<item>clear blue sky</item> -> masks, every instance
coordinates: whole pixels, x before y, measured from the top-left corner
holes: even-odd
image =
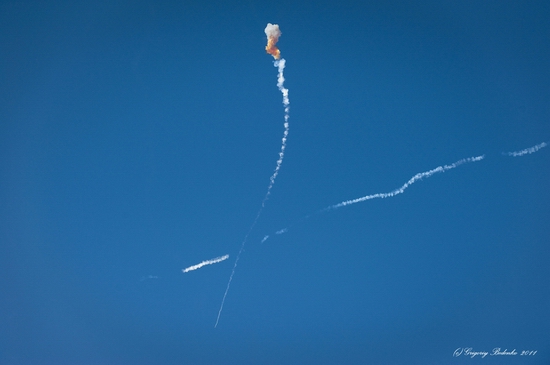
[[[550,362],[550,146],[519,158],[501,155],[550,141],[550,7],[547,1],[303,1],[1,1],[0,6],[0,364],[82,364],[448,364],[546,364]],[[217,329],[213,326],[237,252],[260,207],[281,146],[284,112],[272,57],[264,53],[266,23],[278,23],[283,33],[278,44],[286,61],[285,84],[290,93],[290,132],[285,158],[270,197],[244,248]],[[394,190],[418,173],[465,158],[485,154],[486,158],[417,182],[399,196],[368,201],[304,219],[308,215],[341,201]],[[454,350],[469,347],[478,352],[495,348],[539,351],[533,356],[489,356],[482,360],[453,355]],[[229,260],[183,274],[181,269],[227,253]],[[290,226],[283,236],[273,233]]]

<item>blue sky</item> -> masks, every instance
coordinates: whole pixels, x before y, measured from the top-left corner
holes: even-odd
[[[158,1],[2,1],[0,11],[0,364],[445,364],[479,361],[489,364],[542,364],[550,362],[550,248],[549,147],[516,158],[501,154],[550,141],[550,6],[545,1],[427,1],[317,2]],[[290,134],[283,164],[261,216],[246,240],[217,329],[214,324],[237,253],[261,206],[282,143],[284,112],[272,57],[264,53],[266,23],[279,23],[282,33],[278,45],[286,62],[285,77],[290,99]],[[343,201],[399,188],[415,174],[481,154],[486,158],[418,181],[399,196],[363,202],[321,214],[312,213]],[[455,350],[490,351],[495,348],[538,351],[534,356],[488,356],[482,360],[453,355]],[[184,274],[181,269],[227,253],[230,259]]]

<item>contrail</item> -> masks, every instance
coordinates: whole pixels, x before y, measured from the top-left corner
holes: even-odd
[[[443,172],[457,167],[465,163],[480,161],[485,158],[485,154],[481,156],[466,158],[449,165],[440,166],[428,171],[416,174],[403,185],[399,188],[387,193],[381,193],[369,195],[335,204],[322,209],[313,214],[321,213],[358,203],[377,198],[386,198],[395,196],[401,194],[411,185],[421,179],[431,177],[433,174]],[[539,144],[519,151],[502,153],[504,155],[516,157],[534,153],[547,146],[548,142],[543,142]],[[286,233],[290,227],[289,227],[278,230],[274,233],[278,235]],[[261,242],[265,242],[269,237],[267,234]],[[309,218],[312,214],[303,217],[302,220]]]
[[[226,255],[219,257],[209,260],[204,261],[200,263],[189,267],[185,269],[182,269],[183,273],[187,273],[187,272],[196,270],[204,266],[213,264],[218,263],[225,260],[229,258],[229,255]]]
[[[276,167],[271,177],[270,178],[270,182],[268,187],[267,192],[261,204],[262,209],[265,205],[265,204],[268,199],[275,181],[276,177],[277,177],[284,158],[284,154],[286,147],[287,138],[289,133],[289,125],[288,121],[289,117],[289,105],[288,90],[284,86],[284,81],[285,81],[283,73],[286,63],[285,59],[281,59],[274,62],[274,64],[278,69],[278,79],[277,86],[281,92],[283,96],[284,113],[284,128],[285,128],[282,139],[281,148],[279,153],[279,157],[276,163]]]
[[[268,43],[265,50],[275,58],[274,66],[278,68],[277,86],[283,96],[284,114],[284,130],[281,147],[275,169],[270,179],[266,194],[262,201],[261,206],[253,222],[243,240],[239,251],[236,257],[234,265],[225,291],[222,300],[214,328],[217,327],[223,308],[238,262],[243,251],[248,238],[255,226],[263,210],[268,199],[284,158],[284,154],[286,147],[287,138],[289,133],[289,103],[288,90],[284,86],[285,77],[283,73],[286,63],[285,59],[280,59],[280,50],[275,46],[281,34],[278,24],[268,23],[264,31],[268,39]],[[263,243],[269,237],[264,237]]]
[[[502,153],[506,155],[514,157],[522,156],[526,154],[531,154],[549,145],[545,142],[543,142],[539,144],[534,146],[520,151]]]
[[[350,205],[377,198],[385,198],[392,197],[396,195],[401,194],[411,185],[417,181],[423,178],[427,178],[431,176],[436,173],[444,172],[448,170],[453,169],[465,163],[476,162],[484,159],[485,155],[484,155],[462,159],[454,163],[447,165],[439,166],[431,170],[424,172],[416,174],[403,185],[399,188],[392,191],[388,193],[381,193],[369,195],[359,198],[351,200],[344,201],[340,203],[324,208],[320,212],[328,211]]]
[[[448,170],[453,169],[465,163],[476,162],[485,158],[485,155],[479,155],[481,156],[465,158],[448,165],[439,166],[435,168],[425,172],[418,173],[415,175],[399,188],[387,193],[380,193],[369,195],[351,200],[347,200],[340,203],[329,206],[320,210],[315,213],[305,216],[302,220],[309,218],[312,214],[317,214],[337,209],[350,205],[358,203],[377,198],[386,198],[395,196],[404,193],[407,188],[419,180],[430,177],[434,174],[444,172]],[[288,231],[289,227],[276,231],[275,234],[280,235],[285,233]],[[270,236],[265,235],[263,242]]]
[[[286,63],[286,59],[280,59],[280,50],[275,46],[281,34],[279,27],[277,24],[268,23],[264,31],[268,39],[268,44],[266,47],[266,52],[272,55],[275,59],[274,66],[278,68],[277,85],[278,88],[282,94],[283,98],[284,112],[284,133],[282,139],[281,149],[279,153],[279,158],[276,163],[276,167],[270,179],[270,183],[268,187],[267,192],[261,204],[262,208],[266,205],[265,204],[269,197],[270,193],[283,161],[289,129],[289,98],[288,96],[289,90],[284,87],[284,70]]]

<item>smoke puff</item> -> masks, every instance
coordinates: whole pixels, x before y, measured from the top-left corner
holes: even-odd
[[[265,33],[268,38],[272,38],[275,40],[276,40],[280,37],[281,33],[281,32],[278,25],[276,24],[274,24],[268,23],[265,29]]]

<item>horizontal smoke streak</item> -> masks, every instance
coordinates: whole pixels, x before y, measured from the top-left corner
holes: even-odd
[[[379,193],[365,196],[357,199],[349,200],[333,205],[329,206],[314,213],[306,216],[302,220],[310,218],[314,214],[318,214],[326,212],[350,205],[377,198],[386,198],[395,196],[403,193],[411,185],[419,180],[429,177],[437,173],[441,173],[459,166],[466,163],[475,162],[479,161],[485,158],[485,155],[481,155],[476,157],[465,158],[449,165],[440,166],[428,171],[419,173],[415,175],[399,188],[387,193]],[[289,230],[290,226],[274,232],[277,236],[285,233]],[[268,238],[264,238],[263,242]]]
[[[530,154],[536,152],[541,149],[549,145],[545,142],[543,142],[539,144],[534,146],[520,151],[503,153],[505,155],[511,156],[514,157],[522,156],[526,154]]]
[[[485,154],[479,156],[462,159],[452,164],[448,165],[440,166],[431,170],[414,175],[412,178],[399,188],[387,193],[380,193],[369,195],[355,199],[349,200],[333,205],[329,206],[314,213],[313,214],[318,214],[350,205],[377,198],[386,198],[395,196],[403,193],[412,184],[424,178],[430,177],[434,174],[444,172],[448,170],[453,169],[465,163],[476,162],[485,158]],[[503,155],[506,155],[515,157],[533,153],[547,146],[550,143],[544,142],[534,146],[520,151],[503,153]],[[274,233],[278,235],[286,233],[290,227],[289,227],[278,230]],[[310,218],[312,214],[311,214],[301,219],[303,220]],[[263,242],[270,236],[265,236]]]
[[[448,165],[440,166],[431,170],[425,172],[419,173],[415,175],[401,187],[391,192],[387,193],[380,193],[369,195],[359,198],[342,202],[328,207],[321,210],[321,212],[327,211],[340,208],[346,206],[377,198],[385,198],[392,197],[396,195],[401,194],[411,185],[417,181],[431,176],[436,173],[444,172],[448,170],[453,169],[465,163],[474,162],[484,159],[485,155],[484,155],[462,159],[452,164]]]
[[[226,255],[219,257],[209,260],[204,261],[200,263],[189,267],[185,269],[182,269],[183,273],[187,273],[187,272],[196,270],[204,266],[213,264],[218,263],[225,260],[230,257],[228,256],[230,255]]]

